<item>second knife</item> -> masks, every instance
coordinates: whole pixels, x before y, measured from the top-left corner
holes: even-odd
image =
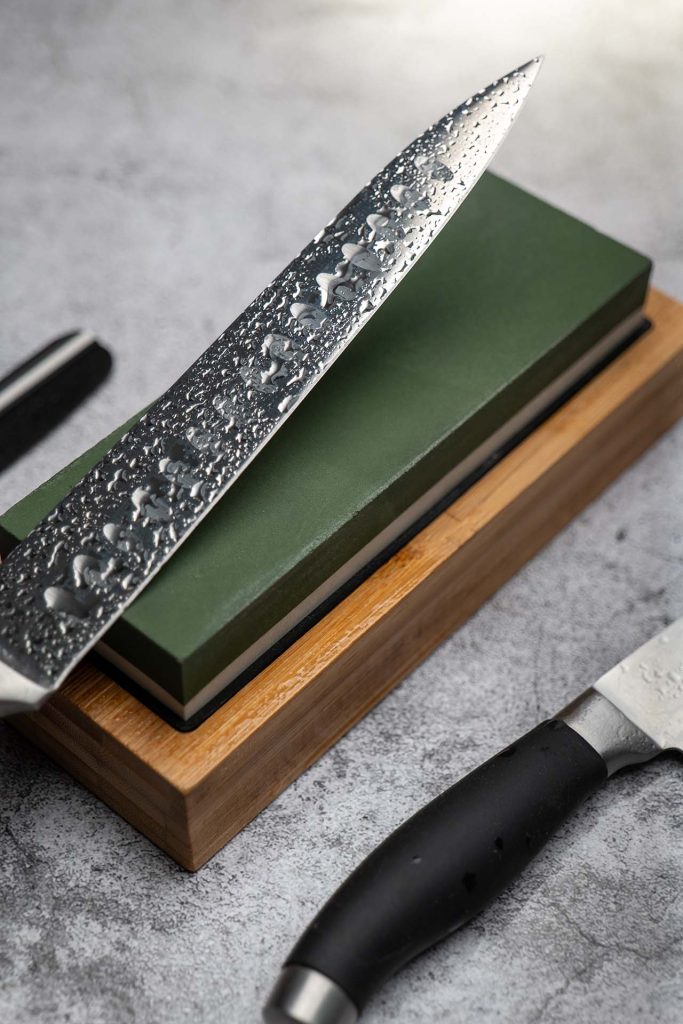
[[[613,773],[626,766],[644,762],[669,749],[683,750],[683,622],[682,618],[619,663],[563,711],[526,734],[429,803],[378,846],[335,893],[291,951],[264,1011],[265,1024],[353,1024],[370,996],[409,960],[465,924],[521,872],[565,819]]]

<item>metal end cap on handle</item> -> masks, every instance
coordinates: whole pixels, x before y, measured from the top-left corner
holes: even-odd
[[[263,1011],[264,1024],[355,1024],[358,1018],[357,1008],[341,987],[326,976],[310,968],[297,965],[288,965],[283,968]]]

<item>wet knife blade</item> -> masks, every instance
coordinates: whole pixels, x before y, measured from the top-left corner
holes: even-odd
[[[466,776],[419,811],[376,848],[329,900],[292,950],[264,1010],[265,1024],[354,1024],[371,994],[410,960],[466,923],[515,878],[574,809],[621,767],[642,763],[669,749],[683,750],[683,622],[681,618],[617,665],[553,719],[546,721]]]
[[[541,64],[537,58],[485,88],[423,133],[377,175],[301,252],[47,517],[10,554],[0,569],[0,715],[36,708],[59,687],[67,675],[224,494],[388,296],[471,191],[513,123]]]

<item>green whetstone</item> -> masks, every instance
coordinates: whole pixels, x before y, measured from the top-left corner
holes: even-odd
[[[284,617],[588,350],[642,306],[651,267],[649,260],[489,173],[397,290],[229,493],[106,635],[106,644],[183,706],[196,697],[216,676]],[[0,521],[0,544],[4,552],[29,531],[123,432],[123,426],[8,511]]]

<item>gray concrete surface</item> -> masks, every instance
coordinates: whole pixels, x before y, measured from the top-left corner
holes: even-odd
[[[11,503],[166,386],[361,183],[424,125],[475,88],[540,50],[549,56],[527,110],[496,163],[497,170],[656,258],[655,282],[683,298],[682,12],[678,0],[489,3],[297,0],[285,2],[6,0],[0,5],[1,211],[0,372],[51,333],[79,323],[98,329],[116,355],[116,371],[105,388],[2,480],[0,506]],[[196,876],[185,874],[87,792],[5,728],[0,729],[0,1021],[47,1024],[245,1024],[258,1019],[258,1008],[289,945],[325,897],[376,841],[428,798],[547,714],[668,620],[683,613],[683,427],[675,428],[355,729]],[[671,757],[616,778],[568,824],[518,883],[462,933],[423,957],[386,988],[367,1011],[368,1024],[439,1021],[461,1024],[589,1022],[675,1024],[683,1019],[682,760]]]

